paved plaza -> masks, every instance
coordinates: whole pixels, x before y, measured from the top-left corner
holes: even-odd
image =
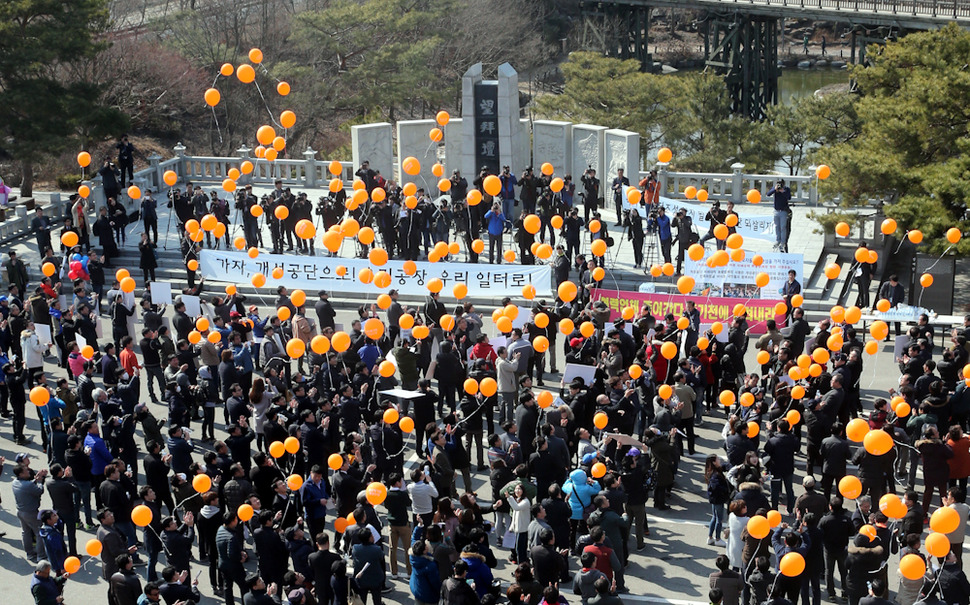
[[[630,592],[622,597],[629,602],[668,603],[707,603],[707,575],[714,570],[713,560],[724,549],[705,545],[709,513],[703,471],[704,457],[710,453],[724,454],[720,434],[725,416],[722,408],[705,416],[704,423],[698,430],[698,452],[696,456],[682,458],[670,510],[658,515],[649,507],[650,536],[643,552],[632,552],[626,574]],[[46,462],[40,450],[37,419],[29,408],[28,429],[35,443],[28,447],[15,447],[12,442],[9,421],[0,421],[0,452],[7,460],[0,484],[0,530],[7,533],[0,541],[0,579],[8,588],[10,602],[25,602],[29,597],[29,576],[33,568],[24,556],[11,488],[10,468],[17,453],[28,452],[33,459],[35,468],[44,467]],[[71,604],[105,602],[107,585],[100,577],[101,562],[83,557],[83,569],[68,581],[64,602]],[[884,344],[876,357],[866,357],[862,385],[864,395],[871,399],[894,385],[898,374],[890,344]],[[791,247],[806,254],[806,275],[811,271],[810,261],[821,249],[821,236],[812,234],[812,228],[804,217],[805,209],[797,207]],[[394,591],[384,597],[395,603],[409,602],[413,599],[406,583],[393,580]],[[618,240],[620,248],[616,263],[618,269],[633,271],[632,253],[627,242]],[[505,550],[495,550],[500,563],[496,575],[506,588],[512,575]],[[37,257],[33,242],[24,240],[12,246],[32,264],[31,271],[36,271]],[[483,502],[492,500],[486,473],[474,473],[475,486]],[[338,322],[349,323],[353,301],[337,297]],[[200,588],[206,602],[216,602],[206,576],[202,574]],[[744,245],[750,251],[770,250],[771,242],[751,240]],[[740,212],[770,212],[770,205],[744,206]],[[271,295],[260,297],[260,314],[269,314]],[[45,369],[55,377],[64,376],[64,371],[48,362]],[[162,405],[149,404],[157,417],[165,417],[166,411]],[[795,478],[797,487],[804,471],[804,457],[798,460],[801,467]],[[563,589],[570,604],[579,600],[571,594],[571,585]],[[83,545],[94,533],[80,532],[77,540]],[[746,359],[749,368],[755,367],[753,345]],[[201,460],[204,445],[196,443],[195,459]],[[546,385],[551,386],[559,383],[559,376],[547,376]],[[894,589],[898,571],[891,564],[890,573]],[[167,210],[162,209],[160,220],[163,231],[167,220]],[[140,272],[134,265],[128,267],[137,278],[141,290]],[[480,311],[487,316],[493,308],[480,303]],[[132,249],[138,236],[129,235],[128,250]],[[140,223],[129,227],[130,235],[140,231]],[[143,383],[142,401],[148,402],[147,388]],[[173,233],[168,235],[170,249],[175,247]],[[209,291],[221,291],[222,284],[213,284]],[[332,515],[326,528],[332,533]],[[254,569],[256,559],[251,559],[248,568]],[[418,461],[412,456],[407,464],[414,465]],[[195,562],[193,573],[203,568]],[[565,367],[560,358],[558,368]]]

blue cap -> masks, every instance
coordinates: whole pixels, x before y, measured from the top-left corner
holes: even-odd
[[[637,448],[634,447],[627,451],[625,455],[628,456],[639,456],[641,455],[641,451]]]
[[[590,464],[596,461],[596,457],[597,458],[595,453],[587,453],[589,454],[584,455],[581,461],[582,464]]]

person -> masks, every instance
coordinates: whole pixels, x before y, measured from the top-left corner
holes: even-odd
[[[115,561],[117,570],[111,577],[109,581],[109,603],[116,605],[137,605],[138,598],[143,592],[141,581],[133,569],[134,564],[130,555],[126,553],[118,556]]]
[[[374,543],[374,535],[368,527],[359,527],[356,538],[358,542],[352,546],[352,557],[354,568],[353,585],[355,591],[366,605],[368,595],[372,596],[374,605],[381,605],[382,601],[381,592],[384,586],[383,553],[381,547]]]
[[[31,220],[30,226],[36,238],[39,253],[42,257],[48,248],[52,248],[50,230],[51,232],[52,223],[50,218],[45,216],[43,208],[37,206],[35,210],[35,215]]]
[[[796,278],[797,274],[795,270],[789,270],[787,280],[782,286],[779,292],[782,296],[787,306],[786,319],[787,323],[795,307],[792,302],[793,296],[801,294],[801,285]]]
[[[671,223],[670,219],[666,214],[665,207],[661,206],[657,212],[657,216],[651,222],[650,228],[656,232],[660,241],[662,254],[665,263],[671,263],[671,250],[672,240]]]
[[[429,550],[428,543],[424,540],[416,540],[410,548],[409,561],[411,572],[409,582],[409,587],[417,605],[429,605],[436,604],[440,601],[442,583],[437,565]]]
[[[776,241],[773,249],[777,251],[788,252],[788,243],[789,235],[788,231],[790,210],[791,190],[785,183],[784,179],[779,179],[771,189],[767,192],[767,196],[773,197],[775,236]]]
[[[944,500],[946,506],[957,511],[960,521],[957,527],[953,532],[946,534],[951,544],[963,544],[965,536],[968,519],[970,515],[970,507],[966,503],[966,490],[962,487],[950,487]],[[952,550],[958,563],[962,564],[962,548],[956,548]]]
[[[23,293],[27,293],[27,286],[29,278],[26,266],[23,261],[19,259],[15,250],[8,251],[8,260],[3,263],[3,267],[6,271],[8,280],[10,284],[16,285],[19,292]]]
[[[149,238],[147,231],[140,233],[139,252],[139,267],[143,270],[145,284],[156,280],[156,269],[158,265],[156,254],[155,245]]]
[[[905,302],[905,289],[899,282],[898,274],[891,274],[888,280],[882,284],[879,290],[879,298],[887,300],[890,304],[890,308],[897,308],[899,304]],[[901,326],[900,322],[894,322],[895,333],[898,337],[901,333]],[[884,339],[888,342],[889,336]]]
[[[623,168],[617,168],[617,175],[613,180],[611,184],[611,189],[613,193],[613,198],[616,210],[617,221],[614,226],[622,226],[625,218],[625,212],[623,211],[624,195],[624,187],[629,187],[630,183],[629,178],[625,176]]]
[[[596,170],[589,166],[580,179],[584,189],[583,197],[584,211],[584,222],[589,224],[590,218],[590,213],[596,213],[598,206],[600,181],[596,176]]]
[[[126,187],[128,182],[133,180],[133,166],[134,161],[133,157],[135,149],[133,145],[129,140],[128,135],[124,133],[115,147],[118,149],[118,164],[120,168],[121,186],[122,188]]]
[[[225,580],[225,597],[226,605],[234,605],[233,589],[235,585],[239,587],[241,595],[245,595],[247,591],[245,569],[242,564],[248,559],[247,553],[243,550],[242,531],[239,527],[239,519],[234,510],[225,512],[222,525],[218,530],[216,536],[216,544],[219,568]]]
[[[496,201],[485,215],[484,218],[487,223],[487,229],[489,237],[489,264],[495,264],[497,255],[497,263],[501,265],[503,252],[503,243],[502,238],[505,227],[506,216],[502,211],[500,204]]]
[[[627,237],[632,243],[635,263],[634,267],[640,267],[643,262],[643,249],[644,241],[643,222],[636,208],[632,208],[626,215],[625,219],[626,225],[629,229]]]
[[[42,559],[37,562],[34,567],[34,571],[31,578],[30,591],[34,599],[35,605],[59,605],[65,601],[62,595],[64,585],[68,579],[68,575],[57,575],[53,577],[51,576],[52,567],[51,563]]]
[[[17,516],[20,522],[23,547],[28,559],[35,564],[39,559],[46,558],[44,544],[40,534],[41,524],[39,517],[41,498],[44,493],[44,481],[48,473],[45,468],[33,473],[27,465],[19,464],[13,468],[14,481],[12,485],[17,511]]]
[[[715,454],[710,454],[705,461],[705,478],[707,482],[708,500],[712,508],[712,514],[708,529],[708,545],[715,545],[722,548],[727,545],[720,537],[723,527],[724,509],[730,498],[730,486],[725,476],[720,458]]]
[[[854,265],[853,279],[858,289],[858,293],[855,305],[861,309],[867,309],[870,305],[870,291],[873,269],[874,265],[867,262],[856,262]],[[867,250],[867,243],[864,241],[859,244],[860,249]]]
[[[719,589],[722,593],[722,601],[723,605],[740,605],[740,601],[744,582],[740,574],[730,568],[730,563],[729,558],[725,555],[721,554],[716,558],[715,563],[718,571],[714,572],[709,575],[709,585],[711,589]]]
[[[480,600],[474,588],[465,580],[468,572],[468,564],[464,561],[460,560],[454,564],[452,575],[442,582],[441,593],[441,605],[478,605]]]

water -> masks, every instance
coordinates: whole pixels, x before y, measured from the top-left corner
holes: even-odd
[[[849,75],[847,70],[826,68],[818,69],[804,69],[791,68],[782,70],[782,75],[779,79],[779,103],[789,103],[792,98],[800,98],[813,95],[815,91],[827,85],[845,83],[849,83]]]

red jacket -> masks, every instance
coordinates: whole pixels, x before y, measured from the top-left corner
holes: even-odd
[[[614,550],[602,543],[589,545],[584,548],[583,552],[592,552],[596,558],[594,568],[604,573],[612,582],[614,573],[611,561]]]

